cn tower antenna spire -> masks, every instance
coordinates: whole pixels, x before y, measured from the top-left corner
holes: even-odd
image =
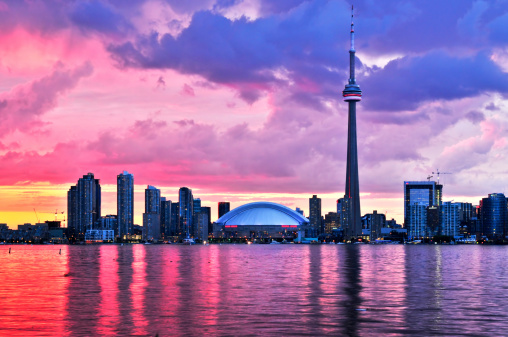
[[[354,51],[354,20],[353,22],[354,16],[354,9],[352,5],[351,16],[351,50]]]

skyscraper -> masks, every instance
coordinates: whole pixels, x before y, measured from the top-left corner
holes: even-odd
[[[199,233],[198,226],[199,226],[198,221],[198,217],[201,212],[201,202],[200,198],[194,198],[193,201],[193,226],[191,232],[191,236],[194,237],[198,237],[198,231]]]
[[[218,205],[218,217],[220,218],[228,212],[230,211],[230,203],[228,202],[219,202]]]
[[[143,215],[143,234],[144,240],[151,241],[156,241],[160,239],[160,209],[161,203],[160,190],[154,187],[149,185],[145,190],[145,212]]]
[[[172,202],[171,207],[171,215],[169,235],[172,236],[182,236],[182,230],[180,224],[179,203],[177,202]]]
[[[347,221],[346,226],[346,235],[352,237],[357,237],[362,234],[361,221],[359,184],[358,169],[357,137],[356,126],[356,102],[361,101],[362,93],[359,86],[356,82],[355,75],[355,60],[354,37],[353,8],[352,10],[350,39],[351,45],[349,52],[350,56],[350,75],[348,83],[343,91],[344,101],[348,102],[348,134],[347,157],[346,185],[345,190],[345,198],[349,198],[350,216]]]
[[[67,213],[68,217],[67,218],[68,222],[67,223],[67,227],[72,230],[76,230],[77,228],[77,215],[78,211],[77,200],[77,186],[73,185],[75,186],[71,186],[67,194]]]
[[[161,236],[165,238],[165,239],[169,236],[174,235],[172,234],[171,233],[171,213],[172,201],[170,200],[166,200],[166,198],[165,197],[161,197],[161,215],[160,226]]]
[[[507,232],[508,222],[508,206],[506,197],[501,193],[493,193],[484,198],[480,202],[480,218],[483,235],[485,235],[491,238],[501,238],[505,236]]]
[[[101,188],[99,183],[99,179],[95,179],[93,173],[89,173],[78,180],[76,187],[76,204],[75,208],[76,212],[76,216],[75,229],[79,235],[84,234],[88,230],[94,229],[94,224],[98,223],[101,216]]]
[[[459,204],[454,203],[450,202],[443,202],[441,206],[441,228],[440,235],[453,236],[457,236],[459,233],[459,227],[460,223],[459,216]]]
[[[134,214],[134,186],[133,175],[128,173],[127,171],[124,171],[117,176],[117,210],[118,232],[118,236],[122,239],[125,235],[129,235],[133,234],[132,230]]]
[[[193,221],[193,199],[192,190],[186,187],[181,187],[179,191],[179,207],[180,221],[180,225],[182,229],[182,236],[187,238],[191,236]]]
[[[307,234],[314,237],[320,234],[321,234],[321,223],[322,223],[321,219],[322,215],[321,210],[321,199],[316,196],[318,195],[313,195],[313,197],[309,199],[309,221],[311,229],[312,232]]]
[[[404,181],[404,225],[407,230],[409,238],[417,238],[430,237],[440,232],[439,226],[439,209],[431,206],[435,206],[440,207],[442,203],[442,186],[434,181]],[[430,213],[432,219],[437,218],[432,222],[433,226],[429,226],[428,219]]]
[[[211,208],[206,206],[201,206],[201,213],[205,214],[207,216],[208,220],[208,233],[212,233],[213,232],[213,228],[211,220]]]

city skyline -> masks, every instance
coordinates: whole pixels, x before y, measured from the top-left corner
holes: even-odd
[[[215,206],[218,201],[231,201],[231,209],[251,201],[276,201],[293,208],[306,208],[310,195],[321,197],[323,214],[334,210],[336,199],[342,198],[346,165],[347,115],[340,92],[348,70],[350,1],[272,2],[252,0],[225,4],[213,1],[183,4],[175,2],[145,1],[120,7],[106,1],[57,3],[50,1],[40,3],[0,2],[1,41],[0,62],[0,116],[2,120],[0,196],[0,222],[14,226],[34,219],[34,207],[41,218],[54,219],[54,210],[66,211],[67,191],[83,173],[92,172],[101,180],[103,214],[116,214],[116,175],[125,170],[134,175],[134,223],[142,224],[144,188],[152,184],[171,200],[176,200],[178,187],[189,186],[205,206]],[[508,92],[507,5],[473,1],[451,1],[441,5],[408,1],[403,7],[395,1],[378,4],[355,1],[357,45],[357,77],[367,98],[357,116],[362,214],[377,210],[403,223],[404,210],[400,187],[402,181],[422,181],[438,169],[454,174],[440,177],[444,187],[443,201],[458,200],[476,203],[490,193],[506,193],[505,154],[508,144],[505,96]]]

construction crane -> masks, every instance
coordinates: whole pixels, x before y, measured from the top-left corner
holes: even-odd
[[[444,172],[440,172],[439,169],[436,169],[436,172],[433,172],[431,173],[437,175],[438,185],[439,183],[439,181],[440,175],[445,174],[451,174],[453,173]]]
[[[36,211],[34,207],[33,209],[37,220],[37,223],[40,223],[40,220],[39,219]]]
[[[431,175],[428,175],[427,179],[430,183],[430,179],[434,176]]]

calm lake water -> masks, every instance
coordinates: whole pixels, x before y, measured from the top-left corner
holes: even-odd
[[[198,335],[352,335],[444,335],[499,336],[508,334],[508,247],[500,246],[306,245],[220,245],[198,246],[154,245],[31,246],[27,245],[1,245],[0,253],[0,336],[100,336],[128,335],[151,336]]]

